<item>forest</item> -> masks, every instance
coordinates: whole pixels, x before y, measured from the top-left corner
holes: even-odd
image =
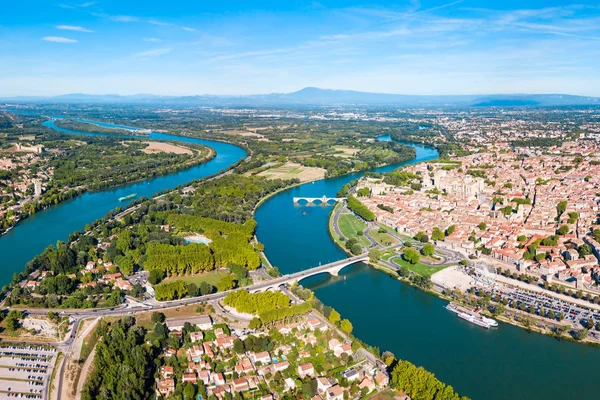
[[[154,359],[157,355],[157,348],[145,344],[145,333],[143,329],[136,326],[134,318],[123,318],[110,326],[104,322],[100,323],[97,334],[101,338],[95,347],[96,354],[94,358],[93,367],[83,387],[81,398],[85,400],[132,399],[145,399],[150,398],[153,391],[153,372],[155,368]]]

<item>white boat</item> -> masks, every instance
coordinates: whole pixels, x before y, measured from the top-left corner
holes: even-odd
[[[498,322],[495,320],[491,318],[486,318],[488,317],[481,316],[481,319],[487,323],[492,327],[496,327],[498,326]]]
[[[482,327],[488,329],[491,327],[489,324],[482,319],[472,314],[461,312],[462,313],[458,313],[458,317],[474,324]]]

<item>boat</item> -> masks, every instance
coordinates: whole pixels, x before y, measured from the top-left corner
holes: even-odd
[[[458,317],[474,324],[482,327],[488,329],[492,326],[486,322],[480,317],[472,314],[461,312],[459,314],[458,312]]]
[[[457,313],[459,312],[458,308],[457,307],[454,303],[448,303],[445,308],[450,311]]]
[[[480,308],[474,311],[468,309],[457,305],[453,303],[450,303],[445,306],[446,309],[455,313],[462,319],[487,329],[498,326],[498,322],[491,318],[483,317],[480,313],[482,309]]]
[[[123,197],[120,197],[118,200],[122,202],[123,201],[129,200],[134,198],[137,197],[137,193],[133,193],[135,194],[131,194]]]

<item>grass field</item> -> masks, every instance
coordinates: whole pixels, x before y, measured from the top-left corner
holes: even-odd
[[[338,222],[340,230],[347,239],[356,238],[362,245],[367,246],[370,244],[369,240],[363,236],[359,236],[357,232],[366,230],[367,225],[352,214],[344,213],[339,216]]]
[[[386,233],[380,233],[379,234],[378,229],[374,229],[370,231],[369,230],[370,235],[378,242],[382,245],[387,247],[388,246],[395,245],[399,244],[397,240]]]
[[[289,162],[276,168],[271,168],[260,173],[259,176],[263,176],[272,179],[292,179],[296,178],[303,182],[307,182],[322,179],[324,178],[326,170],[321,168],[311,167],[306,167],[296,163]]]
[[[409,263],[398,256],[391,259],[391,261],[396,264],[400,266],[405,266],[411,271],[417,274],[424,276],[429,276],[429,277],[435,273],[440,271],[447,267],[443,266],[438,267],[434,266],[429,266],[419,263],[414,265]]]
[[[214,286],[218,285],[217,284],[227,273],[223,271],[212,271],[207,273],[203,274],[183,276],[176,276],[165,279],[164,283],[165,282],[181,280],[187,283],[193,283],[199,286],[199,283],[204,281]]]

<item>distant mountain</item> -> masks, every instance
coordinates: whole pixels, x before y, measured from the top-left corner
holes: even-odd
[[[509,107],[542,106],[595,105],[600,105],[600,98],[559,94],[463,95],[412,95],[373,93],[347,90],[334,90],[309,87],[290,93],[277,93],[258,95],[236,96],[205,95],[187,96],[166,96],[147,94],[128,95],[126,96],[114,94],[100,95],[93,95],[76,93],[52,97],[24,97],[0,98],[4,102],[70,103],[142,104],[182,106],[296,106],[320,105],[333,106],[339,105],[354,106],[449,107]]]

